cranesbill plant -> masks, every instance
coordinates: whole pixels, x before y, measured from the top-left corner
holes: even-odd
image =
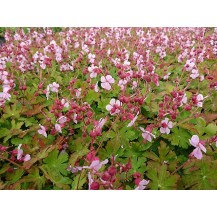
[[[21,28],[13,29],[7,28],[4,36],[5,42],[0,49],[0,189],[80,189],[101,190],[187,189],[216,189],[217,185],[216,167],[217,163],[217,128],[216,123],[217,99],[216,54],[217,28],[60,28],[58,32],[51,28]]]

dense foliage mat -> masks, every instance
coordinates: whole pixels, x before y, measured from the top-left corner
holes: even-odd
[[[217,183],[217,79],[217,28],[211,28],[22,28],[1,28],[4,41],[0,47],[0,189],[129,189],[217,189]]]

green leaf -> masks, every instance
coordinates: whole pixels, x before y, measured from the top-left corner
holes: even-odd
[[[148,161],[148,165],[152,167],[158,167],[158,166],[163,164],[168,166],[168,170],[170,171],[174,171],[177,167],[177,163],[179,162],[176,155],[165,142],[161,141],[160,140],[160,145],[158,148],[158,155],[152,151],[151,151],[146,154],[147,158],[152,159]]]
[[[217,128],[216,124],[212,123],[208,124],[205,128],[205,133],[209,135],[210,136],[212,136],[216,134],[217,130]]]
[[[176,127],[172,129],[171,139],[171,143],[172,145],[181,147],[185,149],[186,149],[190,146],[189,142],[189,138],[191,138],[191,134],[186,130],[180,127]]]
[[[194,128],[197,130],[199,135],[203,135],[205,130],[206,123],[204,119],[200,117],[198,117],[198,118],[190,120],[189,122],[195,124]]]
[[[11,143],[15,145],[18,145],[23,143],[23,139],[21,139],[16,137],[11,139]]]
[[[84,185],[87,180],[87,175],[84,173],[79,173],[81,174],[76,175],[74,179],[73,180],[72,185],[72,189],[75,190],[82,190],[82,186]]]
[[[137,139],[139,135],[138,131],[132,130],[128,127],[126,126],[122,128],[119,133],[120,135],[120,139],[124,141],[131,141]]]
[[[8,174],[7,180],[9,180],[7,183],[7,185],[13,184],[19,180],[23,175],[24,174],[24,170],[19,168],[20,169],[16,169],[15,172],[9,175]]]
[[[191,161],[191,163],[185,166],[184,169],[184,174],[182,179],[185,187],[187,189],[207,190],[211,190],[211,189],[215,190],[217,187],[217,175],[216,170],[217,166],[217,162],[216,160],[214,161],[209,157],[204,156],[202,160],[198,160],[196,159]]]
[[[109,138],[113,138],[117,135],[116,134],[114,131],[110,130],[107,134],[106,132],[106,137]]]
[[[22,117],[18,119],[21,121],[24,121],[26,127],[28,127],[38,123],[35,119],[34,117],[26,118]]]
[[[33,187],[39,190],[41,190],[45,184],[46,180],[44,176],[42,175],[40,175],[39,170],[38,168],[34,168],[30,170],[28,175],[21,180],[24,182],[31,182],[33,183]]]
[[[2,138],[10,134],[10,130],[9,130],[5,128],[1,128],[0,131],[0,138]]]
[[[67,174],[68,173],[66,169],[67,167],[68,155],[66,152],[62,153],[64,152],[58,153],[60,152],[56,149],[49,153],[48,157],[43,160],[44,163],[46,163],[39,168],[44,172],[46,178],[50,179],[53,183],[59,187],[64,189],[68,189],[69,187],[66,185],[71,183],[71,180],[67,177],[65,177]]]
[[[99,95],[100,97],[99,93],[98,93],[93,90],[89,90],[87,94],[85,100],[87,101],[85,102],[92,103],[94,101],[98,101],[99,99]]]
[[[150,180],[150,182],[148,186],[153,190],[165,190],[176,189],[177,184],[179,177],[177,174],[173,175],[172,176],[168,170],[167,172],[167,166],[165,165],[159,165],[157,168],[149,167],[146,175]]]
[[[10,105],[5,106],[3,117],[5,119],[9,118],[9,117],[13,119],[18,119],[20,117],[21,111],[22,110],[18,104],[14,104],[12,105],[8,106]]]
[[[52,168],[57,170],[64,175],[68,174],[67,173],[66,168],[67,168],[67,164],[66,162],[68,159],[68,155],[65,151],[65,153],[61,153],[59,154],[58,150],[54,149],[56,150],[53,150],[53,151],[49,153],[48,157],[43,160],[43,162],[47,164],[48,167]]]

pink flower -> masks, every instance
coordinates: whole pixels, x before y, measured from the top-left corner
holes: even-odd
[[[126,84],[127,84],[127,80],[125,79],[121,80],[123,79],[119,80],[118,85],[118,87],[119,85],[122,91],[124,89]]]
[[[101,162],[98,160],[96,160],[92,161],[91,165],[89,167],[85,167],[83,168],[88,168],[94,170],[94,171],[98,171],[102,166],[108,163],[108,159],[105,160]]]
[[[25,162],[31,160],[31,156],[28,154],[26,154],[23,160]]]
[[[184,104],[187,103],[187,99],[186,92],[183,96],[182,100],[181,101],[181,106],[184,102]]]
[[[106,110],[110,111],[111,116],[112,115],[116,114],[120,112],[119,108],[122,104],[119,100],[115,100],[114,98],[110,100],[110,104],[106,106]]]
[[[11,96],[9,93],[5,92],[1,92],[0,94],[0,98],[2,98],[4,100],[10,100]]]
[[[191,154],[198,159],[202,159],[202,154],[201,150],[205,153],[206,153],[206,149],[202,143],[200,141],[198,136],[197,135],[193,135],[191,139],[189,139],[190,144],[195,147],[195,148]]]
[[[39,125],[41,129],[38,130],[38,133],[46,137],[47,137],[47,135],[45,127],[39,124]]]
[[[186,71],[192,71],[192,70],[195,65],[195,63],[193,59],[189,60],[187,60],[185,65]]]
[[[142,138],[143,136],[144,140],[146,140],[150,142],[152,142],[152,138],[156,138],[157,137],[150,132],[152,131],[147,129],[146,131],[143,127],[140,127],[140,129],[143,133],[142,134]]]
[[[66,122],[67,120],[68,119],[64,116],[61,116],[58,120],[59,123],[62,124]]]
[[[17,160],[21,160],[22,159],[23,151],[21,148],[22,144],[19,144],[18,148],[17,159]]]
[[[30,160],[31,158],[32,157],[28,154],[27,153],[23,159],[23,150],[21,148],[22,144],[19,144],[18,148],[17,159],[17,160],[21,160],[25,162]]]
[[[55,124],[55,128],[57,132],[62,133],[61,127],[60,124]]]
[[[102,128],[108,119],[108,117],[104,118],[100,118],[99,122],[98,123],[95,127],[101,129],[102,129]]]
[[[163,133],[169,134],[170,132],[170,128],[172,128],[172,122],[168,120],[170,119],[166,118],[164,118],[166,119],[162,121],[161,124],[160,132]]]
[[[74,112],[73,119],[74,123],[77,124],[77,116],[79,116],[75,113]]]
[[[198,94],[196,98],[197,100],[197,107],[202,107],[203,105],[203,101],[202,103],[203,99],[204,99],[202,94]]]
[[[75,42],[74,47],[74,48],[78,48],[79,46],[79,42]]]
[[[107,75],[106,77],[104,76],[101,77],[101,84],[102,88],[107,89],[105,90],[110,90],[111,89],[111,85],[110,84],[114,83],[114,77],[113,79],[111,75]]]
[[[88,71],[92,73],[90,73],[90,78],[94,78],[97,77],[97,72],[94,70],[99,68],[98,67],[93,65],[93,63],[89,68],[88,66]]]
[[[144,190],[148,184],[149,183],[149,179],[148,181],[144,179],[140,181],[139,184],[135,189],[136,190]]]
[[[153,74],[153,81],[156,86],[159,86],[159,79],[158,74]]]
[[[95,60],[95,55],[90,53],[89,52],[88,57],[90,61],[90,63],[92,63],[93,64]]]
[[[47,100],[48,100],[50,92],[50,89],[49,84],[46,89],[46,96]]]
[[[68,100],[67,102],[64,98],[63,100],[62,98],[61,103],[65,108],[68,108],[69,106]]]
[[[137,81],[133,81],[132,85],[132,89],[135,89],[138,85]]]
[[[204,76],[202,74],[200,77],[200,81],[203,81],[204,80]]]
[[[58,92],[59,84],[58,84],[55,82],[51,83],[53,84],[49,84],[50,90],[53,92]]]
[[[80,98],[81,92],[81,88],[79,88],[75,90],[76,94],[76,97],[79,98]]]
[[[163,79],[166,80],[168,79],[171,73],[170,72],[164,76]]]
[[[94,181],[92,177],[90,172],[88,172],[88,181],[89,191],[91,189],[91,185],[93,182]]]
[[[73,173],[77,173],[77,172],[82,170],[84,168],[79,166],[77,167],[73,167],[70,165],[67,169],[67,171],[71,171]]]
[[[94,87],[94,91],[97,92],[99,92],[98,86],[98,82],[97,82]]]
[[[191,73],[190,77],[193,79],[197,78],[199,75],[198,71],[199,70],[193,69]]]
[[[128,127],[132,126],[132,124],[133,126],[135,122],[138,117],[139,113],[138,111],[137,114],[133,119],[127,126]]]
[[[85,44],[82,45],[82,50],[86,52],[87,54],[89,51],[89,49],[87,45]]]

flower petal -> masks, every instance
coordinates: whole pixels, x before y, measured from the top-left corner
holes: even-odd
[[[101,82],[106,82],[106,80],[104,76],[101,77]]]
[[[170,128],[174,127],[172,126],[172,122],[170,121],[169,121],[168,126]]]
[[[202,159],[202,153],[199,147],[198,147],[194,149],[192,153],[193,153],[194,156],[198,159]]]
[[[166,128],[161,127],[160,130],[161,133],[166,133]]]
[[[191,145],[195,147],[197,147],[199,142],[199,137],[197,135],[193,135],[191,139],[192,140],[189,140]]]
[[[200,142],[199,144],[199,148],[205,153],[206,153],[206,149]]]
[[[105,83],[101,83],[101,87],[107,90],[110,90],[111,88],[111,84],[110,86],[109,82],[103,82]]]
[[[113,106],[115,103],[115,99],[114,98],[110,100],[110,104]]]
[[[113,108],[110,104],[106,106],[106,110],[109,111]]]
[[[144,128],[143,127],[139,127],[141,131],[145,133],[146,132]]]

